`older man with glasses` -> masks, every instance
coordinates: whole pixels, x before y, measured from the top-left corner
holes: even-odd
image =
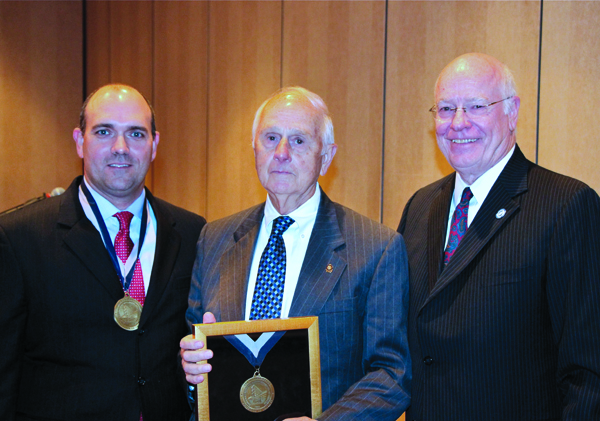
[[[405,237],[410,269],[409,341],[413,366],[413,397],[406,421],[579,420],[600,420],[600,198],[591,188],[579,181],[549,171],[527,160],[516,143],[516,129],[520,102],[511,72],[494,57],[473,53],[458,57],[441,72],[435,87],[435,104],[430,110],[434,117],[438,146],[456,172],[416,192],[405,207],[398,230]]]

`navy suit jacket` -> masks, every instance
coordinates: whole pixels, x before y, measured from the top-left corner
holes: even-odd
[[[79,176],[62,196],[47,199],[0,218],[0,373],[0,418],[4,421],[32,419],[49,420],[109,420],[138,421],[142,410],[145,421],[186,420],[191,413],[186,398],[184,377],[178,359],[179,341],[187,332],[185,313],[197,238],[205,221],[201,217],[169,204],[146,193],[157,220],[157,243],[149,287],[138,331],[124,331],[113,320],[113,306],[124,295],[121,284],[99,233],[85,215],[78,198]]]
[[[410,272],[409,341],[414,373],[412,404],[407,413],[407,421],[462,420],[466,421],[567,420],[600,420],[600,200],[594,191],[579,181],[551,172],[527,161],[518,147],[492,188],[447,266],[442,270],[444,244],[455,174],[450,175],[418,191],[406,205],[398,230],[406,240]]]
[[[322,198],[296,288],[289,316],[318,316],[320,333],[323,413],[319,420],[396,420],[408,406],[409,400],[410,365],[406,339],[407,267],[404,243],[401,236],[388,228],[330,200],[323,192]],[[207,224],[200,235],[197,257],[193,272],[190,305],[187,315],[189,323],[201,323],[203,313],[209,311],[215,314],[217,321],[231,321],[244,320],[247,285],[255,244],[263,217],[264,203],[232,216]],[[325,270],[329,263],[334,267],[330,274]]]

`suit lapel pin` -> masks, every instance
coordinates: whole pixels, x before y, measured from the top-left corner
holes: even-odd
[[[505,216],[506,212],[506,210],[504,209],[500,209],[496,214],[496,218],[499,219],[500,219]]]
[[[332,273],[333,269],[333,265],[330,263],[328,264],[327,264],[326,268],[326,272],[328,273]]]

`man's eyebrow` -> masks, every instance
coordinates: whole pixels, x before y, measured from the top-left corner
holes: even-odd
[[[96,130],[104,128],[113,129],[115,129],[115,125],[111,123],[100,123],[93,126],[91,130]],[[141,131],[148,134],[148,130],[143,126],[133,125],[126,128],[127,131]]]
[[[482,97],[478,96],[480,97],[460,98],[443,98],[438,101],[438,103],[455,103],[460,101],[461,99],[464,103],[468,103],[482,101],[484,102],[489,100],[486,98]]]
[[[280,134],[284,129],[278,126],[273,126],[266,128],[259,133],[261,135],[266,135],[274,133],[275,134]],[[302,135],[310,135],[310,132],[307,131],[299,128],[290,128],[292,129],[285,130],[285,132],[289,130],[290,134],[295,135],[301,134]]]
[[[95,130],[103,128],[107,128],[114,129],[114,125],[109,123],[99,123],[101,124],[97,124],[92,127],[92,130]]]
[[[149,131],[143,126],[137,126],[133,125],[135,126],[130,126],[126,129],[129,130],[142,131],[146,133]]]

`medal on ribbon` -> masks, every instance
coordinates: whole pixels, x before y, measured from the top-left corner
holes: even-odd
[[[224,336],[248,361],[255,369],[253,376],[244,382],[240,389],[240,400],[244,408],[249,412],[258,413],[265,411],[272,405],[275,397],[275,393],[274,388],[271,382],[260,374],[260,368],[267,354],[285,333],[285,331],[273,332],[263,333],[255,343],[248,335],[238,335]]]
[[[124,297],[118,300],[114,307],[114,321],[122,328],[129,331],[137,330],[140,322],[143,306],[136,300],[129,295],[128,290],[134,273],[136,262],[139,258],[145,236],[148,218],[147,201],[146,197],[144,200],[139,240],[137,248],[137,257],[133,258],[133,251],[128,260],[128,264],[130,269],[127,275],[123,276],[120,263],[115,251],[115,249],[97,204],[84,182],[81,182],[81,188],[97,220],[105,246],[121,282],[124,290]]]

